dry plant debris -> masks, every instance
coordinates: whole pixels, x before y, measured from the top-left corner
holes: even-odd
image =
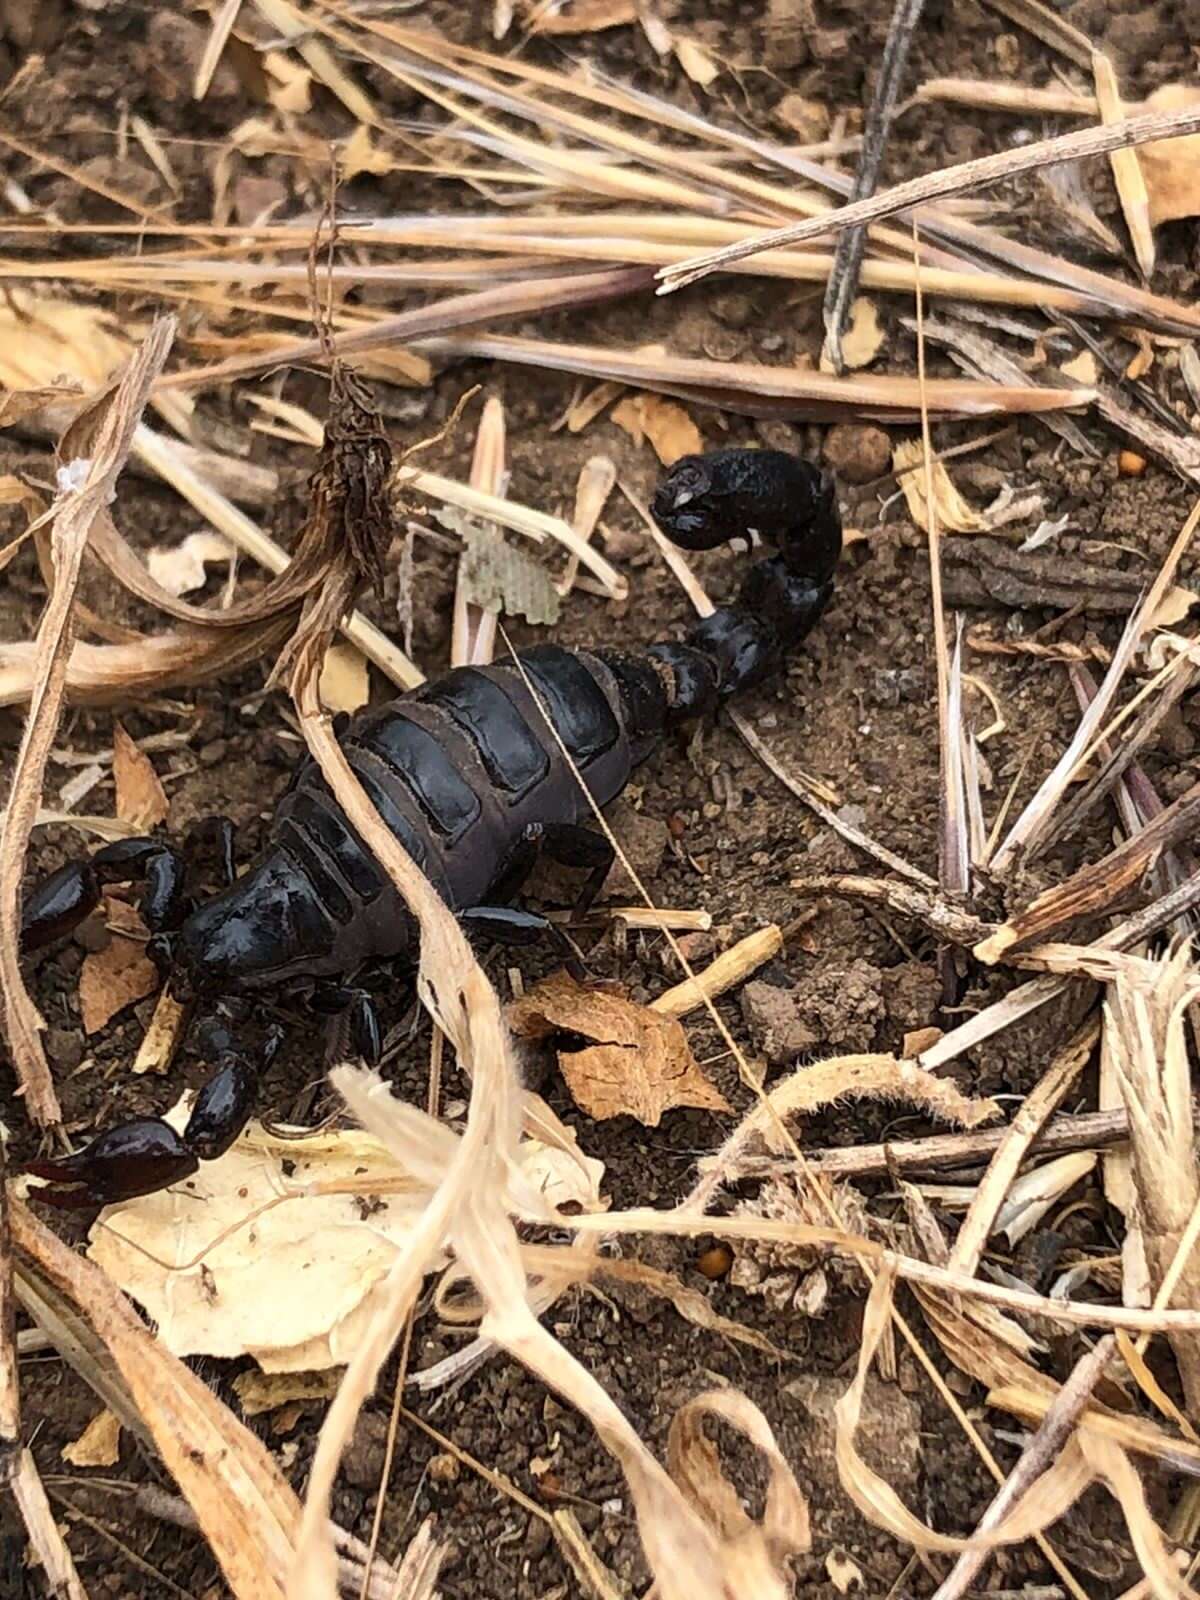
[[[532,1040],[551,1039],[560,1032],[592,1041],[591,1045],[557,1048],[558,1064],[573,1098],[580,1109],[598,1120],[629,1114],[648,1127],[658,1126],[665,1111],[678,1106],[693,1106],[727,1113],[731,1107],[697,1064],[680,1021],[635,1003],[617,994],[583,986],[564,972],[546,979],[508,1007],[507,1019],[517,1037]]]
[[[234,1147],[178,1188],[104,1210],[92,1231],[88,1255],[153,1317],[162,1343],[175,1355],[252,1356],[267,1373],[312,1373],[344,1365],[379,1308],[381,1285],[427,1202],[429,1196],[376,1139],[349,1129],[306,1137],[274,1135],[252,1122]],[[589,1209],[599,1204],[599,1167],[527,1139],[519,1150],[520,1181],[533,1186],[553,1208],[563,1204]],[[192,1098],[186,1095],[166,1117],[173,1126],[183,1126]],[[445,1261],[433,1258],[426,1269],[434,1272]]]

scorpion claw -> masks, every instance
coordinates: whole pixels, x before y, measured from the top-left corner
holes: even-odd
[[[172,1127],[160,1119],[137,1119],[107,1131],[77,1153],[61,1159],[35,1161],[24,1166],[25,1173],[45,1181],[48,1187],[33,1191],[33,1198],[58,1208],[77,1209],[121,1202],[163,1189],[194,1174],[200,1162]]]

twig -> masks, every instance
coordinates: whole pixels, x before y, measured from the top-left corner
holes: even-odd
[[[873,222],[930,201],[997,182],[1057,162],[1077,160],[1200,131],[1200,107],[1176,112],[1142,116],[1104,127],[1081,130],[953,166],[899,184],[879,195],[780,229],[769,230],[752,239],[659,270],[659,294],[672,292],[736,261],[770,248],[800,243],[861,224]]]
[[[924,0],[896,0],[874,92],[864,125],[863,142],[850,199],[851,203],[873,196],[877,186],[892,119],[913,36],[921,16]],[[823,306],[827,353],[835,372],[843,372],[842,337],[857,289],[867,242],[865,227],[847,228],[838,239]]]
[[[921,1139],[889,1141],[870,1145],[805,1151],[812,1172],[833,1178],[927,1176],[977,1166],[994,1155],[1008,1135],[1008,1127],[960,1133],[934,1134]],[[1103,1148],[1129,1140],[1129,1115],[1124,1107],[1105,1111],[1055,1117],[1037,1132],[1026,1155],[1051,1155]],[[741,1178],[761,1178],[794,1173],[795,1161],[791,1157],[747,1155],[726,1167],[724,1175],[731,1183]],[[716,1157],[705,1157],[697,1164],[701,1172],[709,1170]]]
[[[650,1009],[669,1016],[682,1017],[703,1004],[741,983],[745,978],[779,953],[783,945],[782,929],[773,923],[756,930],[722,953],[702,972],[668,990],[651,1002]]]
[[[821,874],[792,880],[790,887],[802,895],[840,894],[882,904],[898,914],[922,923],[940,939],[970,947],[986,937],[988,925],[982,919],[931,889],[887,879],[868,878],[850,874]]]
[[[976,1532],[979,1537],[994,1529],[1054,1463],[1094,1390],[1115,1350],[1115,1335],[1109,1334],[1100,1339],[1094,1348],[1078,1360],[1070,1377],[1061,1387],[1007,1479],[979,1521]],[[932,1600],[960,1600],[986,1563],[991,1552],[987,1547],[963,1552]]]

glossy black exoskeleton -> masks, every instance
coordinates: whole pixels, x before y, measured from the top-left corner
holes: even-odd
[[[736,599],[695,624],[682,642],[656,644],[641,652],[540,645],[486,668],[460,668],[410,694],[334,726],[347,759],[386,823],[464,924],[505,943],[521,943],[555,931],[544,918],[510,905],[540,854],[589,870],[580,905],[591,902],[612,865],[612,846],[583,823],[617,796],[667,728],[712,710],[726,696],[763,679],[812,628],[829,600],[842,540],[833,480],[801,458],[770,450],[726,450],[680,459],[661,482],[651,505],[657,523],[679,546],[700,551],[755,532],[779,553],[751,567]],[[277,809],[270,844],[236,880],[228,831],[216,832],[229,883],[222,893],[194,907],[185,896],[185,856],[158,838],[121,841],[45,880],[26,900],[24,946],[33,949],[72,930],[97,904],[104,882],[142,880],[141,911],[174,994],[212,1002],[302,988],[318,1013],[337,1014],[355,1052],[377,1060],[381,1033],[369,997],[351,981],[366,963],[415,959],[417,926],[400,896],[345,819],[314,763],[306,759]],[[130,1122],[103,1133],[76,1156],[31,1164],[28,1170],[49,1183],[36,1197],[63,1206],[118,1201],[169,1186],[230,1147],[251,1113],[257,1071],[226,1039],[217,1047],[218,1072],[202,1090],[182,1135],[157,1118]]]

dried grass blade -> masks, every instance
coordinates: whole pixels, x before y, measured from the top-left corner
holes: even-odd
[[[659,294],[671,292],[764,249],[800,243],[864,223],[876,221],[929,201],[988,185],[1055,162],[1080,159],[1200,131],[1200,108],[1190,108],[1177,112],[1140,116],[1106,127],[1078,131],[942,169],[934,173],[901,183],[884,193],[803,222],[764,233],[752,240],[698,257],[689,262],[659,270]]]
[[[55,582],[40,623],[35,644],[32,693],[0,837],[0,991],[3,995],[4,1031],[30,1116],[41,1127],[61,1121],[61,1114],[40,1037],[42,1021],[25,986],[18,962],[20,926],[19,896],[26,849],[39,806],[46,765],[56,733],[65,691],[72,639],[71,614],[85,547],[95,522],[105,512],[132,445],[136,426],[174,339],[174,319],[158,321],[94,416],[99,425],[85,463],[66,462],[63,470],[76,475],[59,500],[53,525]]]
[[[469,601],[465,572],[466,550],[460,556],[456,586],[452,629],[451,666],[488,665],[493,657],[497,615]],[[497,396],[489,396],[484,405],[478,428],[469,480],[471,490],[502,498],[506,474],[505,465],[506,428],[503,404]],[[500,538],[498,531],[493,527],[488,530],[492,538]]]
[[[1148,192],[1138,155],[1135,149],[1112,150],[1109,157],[1114,180],[1140,271],[1148,283],[1153,274],[1156,255]],[[1092,55],[1092,68],[1097,102],[1102,123],[1108,125],[1119,123],[1126,115],[1113,62],[1104,52],[1097,50]]]
[[[376,350],[506,318],[575,306],[589,306],[645,289],[654,279],[647,268],[627,268],[550,278],[539,277],[448,299],[382,319],[371,326],[332,334],[328,348],[318,339],[294,340],[260,352],[195,369],[180,371],[158,381],[158,391],[205,388],[286,365],[322,365],[333,355],[342,356]]]
[[[616,465],[607,455],[597,454],[586,461],[577,481],[572,528],[577,537],[585,544],[590,540],[609,496],[616,482]],[[577,580],[579,568],[579,557],[573,554],[569,558],[558,586],[559,592],[564,598],[569,595]]]
[[[1042,1079],[1021,1105],[975,1194],[950,1256],[950,1266],[973,1275],[978,1269],[983,1252],[1009,1188],[1040,1130],[1065,1097],[1088,1061],[1101,1032],[1098,1018],[1091,1018],[1056,1056]]]
[[[242,0],[223,0],[221,8],[213,18],[210,34],[196,72],[193,88],[193,98],[198,101],[204,99],[230,34],[237,20]]]
[[[166,1464],[195,1511],[201,1527],[235,1595],[241,1600],[283,1600],[281,1577],[288,1564],[299,1514],[297,1501],[267,1450],[188,1367],[164,1350],[104,1272],[59,1241],[22,1203],[14,1200],[12,1214],[14,1240],[18,1253],[32,1261],[40,1273],[83,1312],[111,1353]]]
[[[1172,582],[1182,557],[1200,523],[1200,501],[1196,503],[1176,537],[1144,600],[1130,618],[1095,698],[1080,719],[1073,739],[1013,826],[993,858],[992,869],[1000,874],[1012,865],[1018,851],[1031,851],[1038,845],[1083,754],[1098,733],[1126,669]]]
[[[1049,1406],[1033,1437],[1028,1441],[1010,1475],[978,1522],[974,1544],[980,1535],[992,1532],[1021,1500],[1054,1465],[1069,1442],[1079,1416],[1099,1382],[1114,1351],[1115,1338],[1109,1334],[1077,1361],[1074,1369]],[[985,1565],[988,1553],[981,1549],[968,1549],[961,1554],[953,1569],[935,1593],[933,1600],[961,1600]]]
[[[420,340],[423,349],[461,356],[466,355],[627,382],[649,390],[702,399],[706,403],[740,410],[738,396],[764,396],[788,402],[787,415],[824,417],[846,412],[898,422],[913,420],[920,415],[920,388],[915,378],[894,374],[857,374],[846,378],[788,367],[742,362],[723,362],[593,346],[488,334]],[[932,416],[1044,413],[1091,403],[1096,394],[1091,389],[1055,390],[1032,386],[995,385],[955,379],[928,379],[925,387]]]

